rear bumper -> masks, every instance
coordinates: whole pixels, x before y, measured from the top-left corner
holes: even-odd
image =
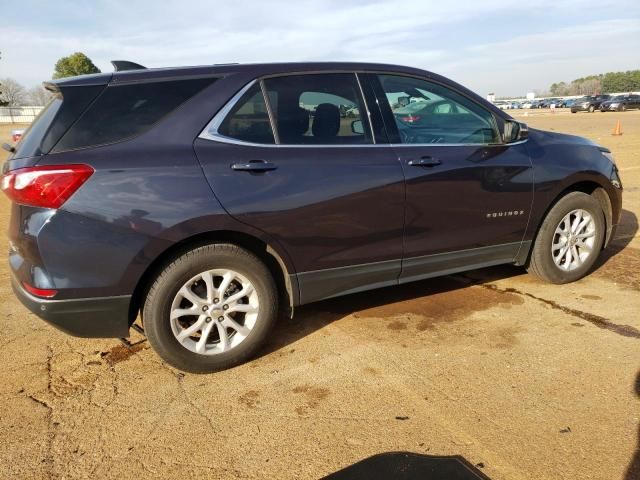
[[[129,307],[131,299],[130,295],[95,298],[57,300],[44,299],[33,296],[22,287],[14,276],[12,282],[13,291],[19,300],[33,313],[50,324],[68,334],[79,337],[94,338],[120,338],[129,336]]]

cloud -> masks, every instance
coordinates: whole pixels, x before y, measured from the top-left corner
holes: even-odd
[[[103,70],[110,71],[110,59],[128,59],[149,66],[161,66],[260,61],[350,60],[407,64],[454,76],[459,81],[484,94],[490,89],[506,93],[521,93],[531,88],[544,88],[549,82],[610,70],[636,67],[640,38],[640,6],[633,1],[565,2],[542,0],[534,5],[493,0],[465,3],[418,0],[389,2],[320,0],[291,2],[279,0],[267,2],[237,0],[233,2],[143,0],[132,2],[110,0],[57,2],[38,2],[25,0],[16,13],[10,13],[0,32],[0,46],[3,58],[0,62],[0,77],[10,76],[29,86],[50,78],[56,60],[75,51],[83,51]]]

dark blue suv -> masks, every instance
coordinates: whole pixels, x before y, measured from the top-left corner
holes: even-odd
[[[622,187],[614,160],[607,149],[580,137],[532,130],[462,86],[428,71],[391,65],[350,63],[261,64],[152,69],[116,61],[116,71],[45,83],[55,97],[23,137],[3,167],[2,188],[13,202],[9,254],[15,293],[31,311],[69,334],[87,337],[126,337],[139,312],[150,343],[165,361],[186,371],[208,372],[232,366],[249,358],[266,338],[279,312],[325,298],[498,264],[523,265],[547,282],[562,283],[577,280],[589,271],[620,219]]]

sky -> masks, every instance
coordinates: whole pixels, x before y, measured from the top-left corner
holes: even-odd
[[[251,1],[237,0],[100,0],[22,1],[0,0],[4,4],[0,29],[0,78],[11,77],[29,88],[51,78],[56,60],[77,51],[86,53],[102,71],[111,71],[110,59],[129,60],[151,67],[240,62],[297,61],[367,61],[408,65],[436,72],[460,82],[483,96],[492,91],[499,96],[522,95],[529,91],[544,90],[553,82],[568,81],[590,74],[640,69],[640,0],[604,0],[468,1],[397,0],[393,1],[345,0],[286,1],[276,0]]]

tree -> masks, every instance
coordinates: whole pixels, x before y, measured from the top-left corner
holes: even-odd
[[[56,63],[53,78],[56,79],[79,75],[85,74],[100,73],[100,70],[95,65],[84,53],[77,52],[69,56],[59,59]]]
[[[4,100],[3,101],[2,89],[2,85],[0,81],[0,106],[5,106],[9,103]],[[1,51],[0,53],[0,60],[1,58]]]
[[[603,77],[603,89],[609,92],[628,92],[640,90],[640,70],[633,70],[635,71],[619,72],[608,72]]]
[[[34,106],[43,106],[47,104],[51,98],[52,94],[42,86],[37,86],[32,88],[27,91],[27,103]]]
[[[569,88],[565,82],[560,82],[558,83],[553,83],[549,88],[551,95],[556,96],[563,96],[568,94]]]
[[[640,70],[622,72],[608,72],[604,74],[591,75],[573,80],[568,86],[565,82],[554,83],[550,86],[550,90],[553,95],[591,95],[603,93],[622,92],[640,91]]]
[[[26,93],[24,87],[12,78],[6,78],[1,80],[0,81],[2,88],[1,99],[9,106],[20,106],[25,102],[26,98]]]

